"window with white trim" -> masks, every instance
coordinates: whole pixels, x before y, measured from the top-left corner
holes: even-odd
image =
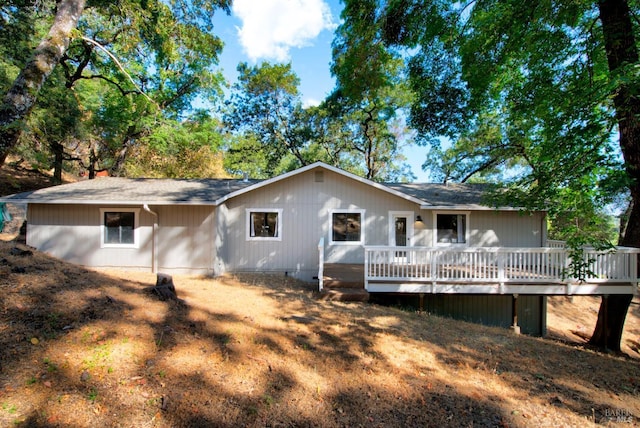
[[[365,210],[331,210],[330,213],[331,222],[330,241],[331,244],[347,244],[358,245],[364,243],[364,214]]]
[[[435,245],[462,244],[467,244],[468,240],[468,213],[452,212],[436,212],[434,215],[434,235]]]
[[[138,236],[139,209],[119,208],[114,209],[106,208],[101,208],[101,247],[108,247],[125,248],[130,247],[137,248],[139,241]]]
[[[246,240],[281,240],[282,232],[282,209],[257,209],[252,208],[246,210],[247,225],[246,230]]]

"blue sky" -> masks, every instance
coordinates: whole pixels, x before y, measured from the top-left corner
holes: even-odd
[[[335,82],[329,70],[331,61],[331,46],[334,31],[339,23],[342,5],[339,0],[234,0],[231,17],[219,12],[214,18],[214,33],[224,40],[225,46],[220,59],[220,64],[227,79],[233,84],[237,77],[236,67],[239,62],[247,62],[252,65],[265,61],[274,62],[291,62],[294,70],[300,79],[300,91],[304,105],[317,104],[325,98],[332,90]],[[404,152],[418,181],[427,181],[428,177],[420,168],[425,159],[426,148],[414,147]]]

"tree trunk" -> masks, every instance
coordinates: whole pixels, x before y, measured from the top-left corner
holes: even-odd
[[[97,158],[93,145],[92,146],[89,155],[88,177],[89,180],[95,179],[96,175],[95,167],[97,162]]]
[[[54,156],[54,172],[52,180],[54,184],[58,185],[62,183],[62,173],[64,157],[64,146],[58,142],[53,142],[50,146],[52,152]]]
[[[159,297],[162,301],[169,300],[178,300],[177,294],[174,285],[172,276],[165,274],[158,273],[155,287],[150,288],[149,290]]]
[[[619,229],[618,242],[621,243],[623,242],[626,232],[627,227],[629,224],[629,220],[631,213],[632,209],[634,205],[632,200],[630,200],[627,207],[624,212],[624,213],[620,215],[619,222]]]
[[[619,131],[620,144],[625,162],[625,169],[631,181],[630,189],[633,204],[621,245],[640,248],[640,155],[640,99],[625,79],[621,79],[615,91],[613,99]],[[625,75],[625,67],[638,65],[638,55],[628,3],[624,0],[605,0],[598,3],[602,25],[605,46],[611,80],[617,80],[620,75]],[[620,352],[622,334],[626,315],[633,295],[615,295],[602,300],[595,329],[589,343],[598,347]]]
[[[35,50],[33,56],[21,71],[4,98],[0,107],[0,167],[3,165],[9,153],[16,145],[22,130],[21,122],[29,115],[36,101],[37,95],[43,84],[60,60],[67,49],[71,38],[71,33],[76,27],[85,6],[85,0],[62,0],[57,3],[57,12],[53,23],[46,38],[42,40]]]

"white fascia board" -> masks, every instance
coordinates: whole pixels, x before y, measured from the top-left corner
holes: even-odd
[[[152,206],[167,205],[178,205],[187,206],[191,205],[196,206],[216,206],[215,202],[197,201],[168,201],[160,200],[156,201],[146,200],[137,201],[125,200],[98,200],[58,199],[47,200],[37,199],[7,199],[0,198],[0,203],[19,204],[30,204],[53,205],[94,205],[127,206],[154,205]]]
[[[258,183],[230,193],[215,201],[215,205],[219,205],[232,198],[269,185],[285,179],[311,170],[317,168],[322,168],[367,185],[420,205],[424,205],[425,201],[408,195],[390,188],[379,183],[375,182],[321,162],[314,163]]]

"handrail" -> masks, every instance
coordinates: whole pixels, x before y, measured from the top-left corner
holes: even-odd
[[[566,242],[561,240],[547,240],[546,245],[547,247],[552,248],[565,248],[566,246]]]
[[[321,237],[318,244],[319,259],[318,268],[318,281],[319,291],[321,292],[323,291],[324,261],[324,248],[325,246],[324,241],[324,237]]]

